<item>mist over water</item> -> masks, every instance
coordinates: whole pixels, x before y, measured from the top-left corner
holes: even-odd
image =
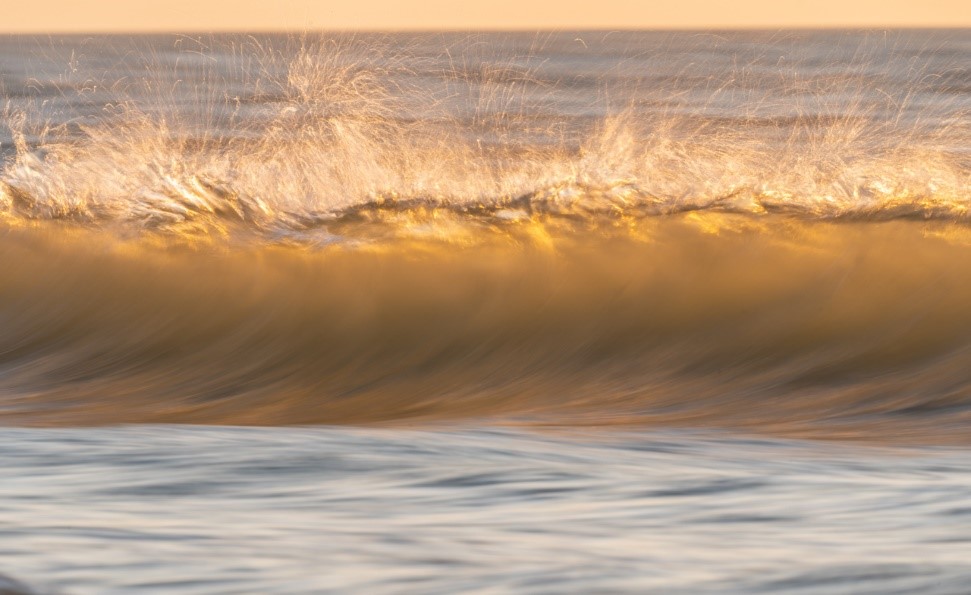
[[[971,421],[971,33],[959,31],[316,35],[290,36],[0,38],[0,421],[9,426],[98,426],[120,424],[211,424],[196,428],[10,429],[0,435],[14,481],[0,491],[0,518],[20,520],[0,532],[0,548],[24,564],[0,565],[0,572],[71,592],[317,592],[321,589],[444,592],[459,590],[725,592],[960,592],[968,575],[967,471],[960,462]],[[136,542],[156,563],[137,554],[114,566],[69,551]],[[312,577],[322,538],[294,528],[308,519],[329,536],[343,567]],[[118,524],[146,525],[154,509],[175,498],[182,506],[155,529],[122,536]],[[238,512],[238,535],[204,512],[228,507]],[[285,545],[276,559],[239,545],[263,539]],[[242,561],[237,567],[196,555],[198,542]],[[84,508],[81,526],[36,521]],[[859,533],[840,541],[831,535],[842,518]],[[295,425],[370,426],[371,430],[282,428]],[[687,488],[674,475],[694,470],[705,476]],[[292,506],[304,514],[247,520]],[[198,567],[173,581],[174,569],[192,558]],[[808,438],[839,442],[837,447],[791,441]],[[833,457],[830,449],[850,448],[852,461]],[[269,425],[259,431],[212,425]],[[809,497],[809,511],[786,512]],[[28,468],[61,465],[33,476]]]

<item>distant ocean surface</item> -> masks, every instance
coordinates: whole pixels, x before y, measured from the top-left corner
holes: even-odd
[[[971,30],[907,31],[619,32],[0,37],[0,569],[13,593],[625,592],[644,593],[971,593],[971,193]]]

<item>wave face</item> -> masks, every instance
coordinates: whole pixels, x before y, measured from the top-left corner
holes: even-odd
[[[837,224],[695,214],[638,222],[638,237],[564,233],[526,223],[473,247],[426,240],[394,242],[378,248],[306,250],[263,246],[217,250],[107,240],[100,232],[47,227],[8,230],[4,238],[5,270],[0,302],[4,332],[0,341],[5,417],[18,423],[186,422],[261,424],[361,423],[501,418],[529,423],[664,423],[853,435],[866,430],[964,435],[971,403],[971,320],[969,316],[971,236],[965,227],[907,222]]]
[[[69,65],[5,75],[5,161],[0,177],[0,406],[7,423],[62,424],[169,422],[256,424],[431,422],[480,419],[533,424],[676,424],[828,436],[962,440],[971,410],[970,256],[971,148],[968,32],[914,32],[879,38],[843,33],[763,39],[760,35],[611,34],[481,37],[432,35],[302,39],[279,38],[144,39],[134,48],[112,38],[46,40],[51,62]],[[41,41],[3,40],[8,56]]]

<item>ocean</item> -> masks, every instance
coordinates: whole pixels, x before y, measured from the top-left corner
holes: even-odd
[[[591,593],[971,593],[971,171],[971,30],[467,33],[0,36],[0,576],[0,593]]]

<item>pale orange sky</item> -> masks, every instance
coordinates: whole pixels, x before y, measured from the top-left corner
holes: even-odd
[[[519,0],[66,0],[18,0],[5,3],[0,16],[0,32],[190,31],[356,29],[506,29],[685,28],[874,27],[971,27],[971,0]]]

